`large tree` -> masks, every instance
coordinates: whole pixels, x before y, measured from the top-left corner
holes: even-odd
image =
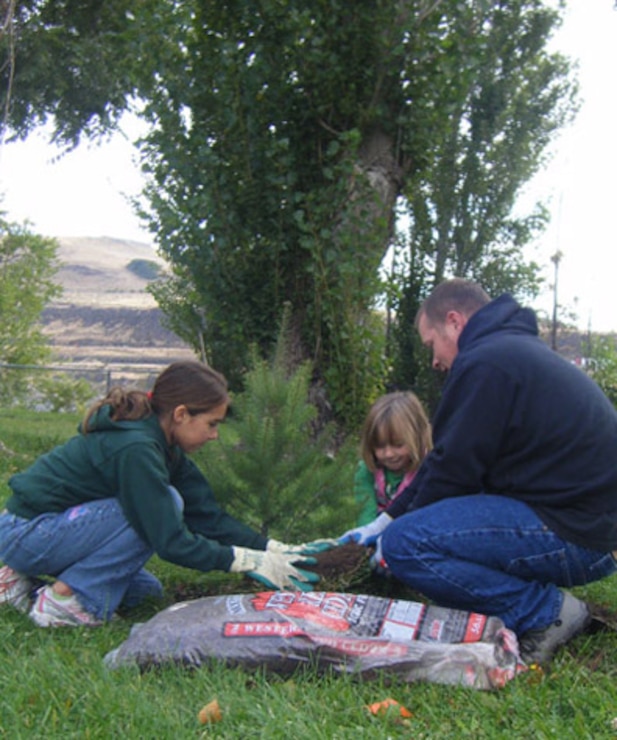
[[[377,271],[392,240],[397,202],[405,194],[415,225],[420,222],[417,197],[432,182],[436,189],[430,194],[460,215],[455,249],[473,264],[485,263],[505,232],[484,228],[475,202],[488,202],[497,192],[487,186],[496,158],[478,148],[462,161],[459,138],[478,118],[487,121],[482,140],[498,132],[491,146],[533,166],[561,117],[561,104],[567,96],[567,65],[545,48],[559,15],[539,0],[383,0],[286,3],[270,0],[220,2],[144,0],[137,13],[133,2],[85,0],[32,0],[16,4],[11,123],[22,134],[36,121],[54,115],[59,139],[73,142],[80,134],[111,126],[134,97],[140,98],[152,130],[141,143],[143,167],[150,177],[145,212],[161,251],[173,264],[174,276],[156,292],[174,327],[194,343],[203,335],[209,360],[232,376],[242,371],[250,343],[267,352],[274,342],[284,306],[291,305],[298,357],[314,360],[316,378],[324,382],[337,411],[350,419],[361,410],[383,374],[371,313],[381,287]],[[523,79],[517,72],[518,59],[526,54],[532,26],[536,62],[547,61],[542,81],[553,104],[544,108],[544,119],[530,114],[536,99],[519,95],[516,106],[507,103]],[[468,167],[475,167],[467,189],[449,184],[448,150],[455,152],[453,179]],[[522,182],[518,167],[503,167],[498,174],[511,195]],[[495,64],[502,87],[483,82]],[[499,127],[488,126],[491,112],[499,113]],[[509,218],[506,206],[496,210],[497,220]],[[477,91],[491,87],[494,98],[483,97]],[[502,25],[510,18],[507,45]],[[443,244],[454,237],[442,228]],[[44,61],[56,56],[54,69]]]
[[[495,3],[487,23],[460,45],[458,56],[465,59],[458,85],[447,90],[448,103],[443,109],[447,117],[447,133],[432,149],[430,166],[413,173],[405,184],[406,211],[409,230],[397,252],[400,295],[393,307],[397,316],[394,382],[405,385],[417,381],[419,370],[417,338],[408,332],[422,298],[442,279],[454,275],[478,280],[493,296],[507,290],[522,298],[534,297],[539,287],[538,267],[522,260],[522,247],[539,234],[549,217],[539,204],[534,212],[515,219],[512,214],[518,193],[544,162],[549,141],[575,112],[576,85],[570,80],[568,62],[560,56],[545,54],[546,42],[555,25],[557,16],[540,8],[531,13],[524,2]]]

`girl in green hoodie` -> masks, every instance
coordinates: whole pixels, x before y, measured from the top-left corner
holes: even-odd
[[[306,556],[332,546],[331,540],[294,546],[267,539],[220,508],[206,479],[187,455],[216,438],[230,402],[225,378],[202,362],[190,361],[173,363],[158,376],[150,392],[115,387],[89,410],[76,436],[37,459],[31,467],[9,479],[12,494],[0,516],[0,558],[5,564],[0,570],[0,600],[27,611],[38,626],[98,625],[110,619],[119,605],[133,606],[147,596],[161,596],[161,583],[143,567],[154,553],[168,562],[202,571],[218,570],[244,572],[273,589],[310,590],[319,577],[296,566],[309,562]],[[54,580],[35,592],[34,579],[44,575]]]

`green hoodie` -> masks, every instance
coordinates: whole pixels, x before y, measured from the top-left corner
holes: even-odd
[[[30,468],[11,477],[8,483],[13,492],[5,507],[13,514],[30,520],[43,513],[58,512],[94,500],[117,497],[129,523],[163,560],[202,571],[229,570],[233,557],[231,544],[264,551],[267,539],[226,513],[218,506],[208,482],[194,463],[177,447],[168,444],[156,416],[134,421],[113,422],[110,418],[111,406],[103,406],[90,422],[87,435],[82,432],[38,459]],[[179,511],[168,486],[175,486],[184,500],[184,512]]]

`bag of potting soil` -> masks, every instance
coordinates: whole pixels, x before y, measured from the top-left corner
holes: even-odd
[[[521,670],[516,637],[498,618],[409,601],[335,592],[276,592],[208,597],[182,602],[169,607],[146,622],[135,626],[125,641],[105,656],[105,663],[112,668],[133,664],[145,669],[171,662],[195,668],[215,660],[249,669],[264,668],[280,675],[288,675],[301,666],[332,669],[369,679],[386,673],[409,682],[420,680],[486,689],[501,687]]]

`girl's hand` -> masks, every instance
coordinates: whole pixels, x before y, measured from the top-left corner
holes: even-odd
[[[230,567],[230,572],[243,572],[262,583],[267,587],[273,589],[300,591],[313,591],[313,583],[319,582],[319,576],[315,573],[299,569],[296,565],[304,563],[311,566],[316,563],[315,559],[282,553],[254,550],[236,546],[232,546],[234,558]]]
[[[373,545],[382,533],[393,520],[393,518],[384,512],[367,525],[349,530],[342,535],[338,540],[339,544],[345,544],[351,542],[366,546]]]

